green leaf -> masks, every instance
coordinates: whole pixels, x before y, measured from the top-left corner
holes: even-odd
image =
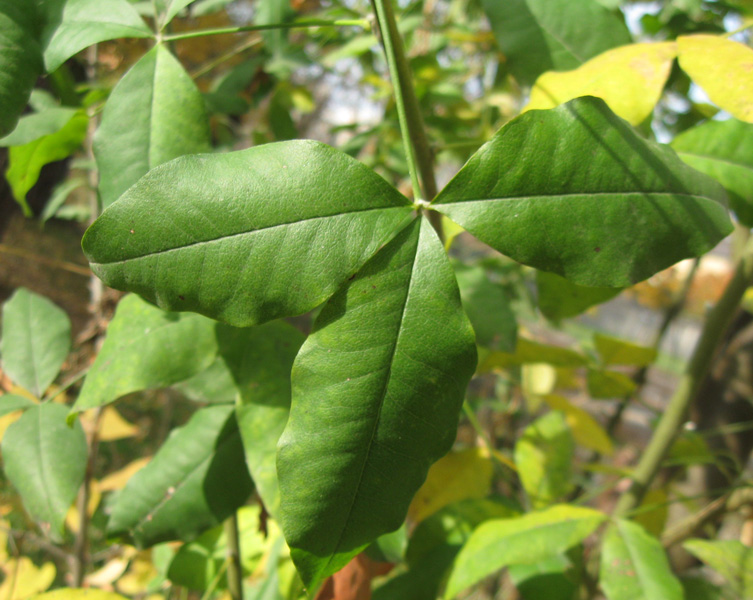
[[[741,43],[718,36],[710,35],[691,35],[677,38],[679,65],[695,83],[702,87],[712,101],[718,106],[740,120],[753,124],[753,79],[750,75],[753,58],[753,49]]]
[[[536,279],[538,294],[538,306],[543,315],[548,319],[555,321],[576,316],[582,313],[589,308],[607,301],[617,296],[623,288],[597,287],[589,287],[577,285],[558,275],[544,271],[536,270]]]
[[[573,600],[578,587],[571,572],[573,567],[571,561],[564,555],[555,555],[535,564],[527,564],[511,565],[509,569],[510,578],[524,600]]]
[[[247,500],[254,488],[243,459],[243,450],[232,406],[213,406],[197,411],[186,425],[174,431],[149,464],[134,475],[123,490],[116,496],[107,529],[108,535],[129,540],[140,547],[148,547],[161,542],[176,539],[190,540],[205,530],[221,523]]]
[[[753,226],[753,125],[733,118],[725,121],[708,121],[702,125],[689,129],[675,138],[671,144],[685,162],[694,168],[716,179],[725,187],[729,195],[731,206],[742,223],[748,226]]]
[[[39,20],[34,2],[14,0],[0,0],[0,30],[3,34],[0,38],[0,107],[0,137],[4,136],[12,131],[26,106],[35,83],[43,68],[42,53],[38,41],[38,24]]]
[[[102,205],[105,209],[152,168],[183,155],[210,151],[210,133],[203,97],[181,65],[164,46],[158,45],[140,59],[119,82],[107,101],[100,126],[94,138],[94,151],[100,175],[99,191]],[[139,119],[133,120],[134,113],[140,115]]]
[[[455,273],[457,278],[464,309],[475,331],[477,344],[484,346],[490,346],[504,351],[513,352],[515,348],[517,339],[517,321],[510,305],[508,297],[503,287],[490,281],[484,269],[478,266],[468,268],[459,263],[455,267]]]
[[[26,194],[37,183],[42,168],[49,163],[67,158],[77,150],[86,136],[89,121],[88,117],[84,111],[76,111],[59,131],[38,138],[24,145],[10,147],[9,152],[9,166],[6,172],[6,177],[11,187],[13,196],[22,207],[26,216],[31,216],[31,211],[26,202]],[[11,134],[10,139],[16,136]]]
[[[613,365],[626,365],[640,367],[649,366],[656,360],[657,354],[656,349],[638,345],[621,339],[599,333],[596,333],[593,338],[595,347],[600,357],[602,364],[606,366]]]
[[[714,540],[690,539],[683,544],[684,548],[716,571],[724,578],[736,595],[742,600],[750,600],[753,596],[753,548],[746,546],[737,540]]]
[[[73,410],[80,411],[107,404],[130,392],[169,386],[190,377],[210,366],[217,352],[214,322],[200,315],[167,313],[132,294],[120,300],[114,317],[108,327],[107,335],[100,351],[86,378]]]
[[[626,520],[619,519],[610,526],[605,535],[602,550],[600,576],[601,586],[608,600],[652,600],[660,598],[664,600],[683,600],[682,588],[678,580],[671,571],[666,555],[659,540],[649,535],[641,526]]]
[[[174,18],[178,13],[194,1],[195,0],[168,0],[167,5],[166,12],[161,24],[161,29],[164,29]]]
[[[573,404],[564,397],[553,394],[548,394],[542,398],[552,410],[560,411],[565,416],[565,420],[570,429],[575,442],[585,447],[610,457],[614,451],[612,442],[608,434],[600,424],[589,413]]]
[[[0,396],[0,417],[2,417],[13,412],[25,410],[36,405],[33,401],[23,396],[12,394],[4,394]]]
[[[56,133],[62,129],[79,111],[73,108],[57,106],[53,106],[44,110],[21,117],[15,129],[8,135],[0,139],[0,146],[6,147],[26,145],[45,136]]]
[[[538,78],[531,92],[530,100],[524,110],[549,109],[579,96],[594,96],[603,99],[614,113],[636,126],[649,117],[660,98],[677,52],[675,42],[630,44],[609,50],[595,57],[574,70],[565,72],[546,72]]]
[[[607,518],[604,514],[592,509],[566,505],[556,505],[546,510],[508,519],[491,520],[481,524],[473,533],[458,555],[451,571],[444,598],[450,600],[460,592],[506,566],[517,564],[535,564],[555,555],[560,554],[589,536]]]
[[[544,344],[526,338],[518,337],[515,353],[493,352],[488,354],[479,367],[479,372],[485,372],[493,369],[506,368],[516,365],[535,364],[543,363],[558,367],[582,367],[589,363],[587,358],[578,352],[570,349]]]
[[[595,0],[581,0],[574,2],[567,0],[483,0],[483,4],[498,43],[503,52],[510,71],[523,85],[531,85],[541,73],[552,70],[569,70],[577,67],[589,59],[611,48],[631,43],[631,36],[624,22],[612,12],[603,7]],[[588,35],[584,34],[584,23],[588,23]]]
[[[481,240],[519,262],[561,275],[580,285],[616,287],[629,286],[682,259],[703,254],[731,231],[723,189],[714,181],[688,167],[669,149],[643,139],[626,123],[614,115],[599,98],[580,98],[548,111],[531,111],[508,123],[472,157],[434,201],[433,207],[451,218]]]
[[[685,600],[738,600],[737,598],[725,593],[726,591],[701,577],[683,577],[680,581],[683,587],[684,597]]]
[[[5,474],[18,491],[28,512],[39,524],[43,531],[56,542],[62,542],[62,533],[66,515],[83,481],[87,462],[88,450],[85,435],[80,423],[76,421],[71,428],[66,424],[67,408],[61,404],[48,403],[30,408],[6,430],[2,443],[2,452]]]
[[[548,505],[567,494],[574,487],[573,476],[574,441],[564,416],[559,412],[550,412],[529,425],[515,444],[514,458],[521,482],[527,493],[533,507],[540,508]]]
[[[201,403],[212,404],[227,404],[234,403],[238,395],[238,388],[223,358],[219,356],[204,370],[191,377],[172,386],[191,400]]]
[[[371,170],[348,156],[322,144],[310,141],[294,141],[267,145],[222,155],[184,156],[152,170],[101,215],[84,236],[83,246],[96,274],[112,288],[133,290],[169,310],[193,310],[241,327],[309,311],[327,299],[377,251],[412,214],[410,202]]]
[[[169,565],[168,578],[172,584],[202,591],[207,590],[212,582],[221,577],[218,584],[221,589],[226,589],[227,583],[224,574],[224,566],[227,559],[227,541],[224,526],[221,525],[205,532],[195,540],[181,546]],[[265,549],[265,537],[259,529],[260,510],[258,506],[242,507],[238,512],[239,548],[241,552],[241,563],[245,566],[252,565],[260,559]]]
[[[289,422],[279,442],[278,469],[282,501],[280,517],[293,560],[307,587],[312,590],[375,538],[400,526],[412,497],[426,477],[430,465],[449,450],[455,438],[459,412],[476,360],[472,329],[461,308],[458,289],[443,247],[426,218],[412,222],[326,304],[295,361],[292,374],[293,398]]]
[[[635,381],[625,374],[617,371],[602,369],[588,369],[587,376],[587,381],[588,391],[591,397],[600,399],[611,398],[625,398],[635,391],[637,387]]]
[[[245,453],[246,462],[259,494],[268,512],[276,518],[279,505],[279,495],[276,467],[277,442],[287,422],[291,398],[290,375],[294,359],[304,339],[304,335],[290,325],[279,321],[252,328],[240,329],[219,325],[218,330],[219,352],[232,376],[239,391],[239,401],[236,407],[236,415]]]
[[[71,340],[71,323],[65,312],[46,298],[20,287],[3,306],[2,315],[2,338],[0,342],[3,369],[13,382],[40,398],[56,377],[69,352]]]
[[[153,34],[132,6],[125,0],[108,0],[104,3],[100,0],[41,0],[47,19],[42,36],[44,49],[44,59],[47,72],[52,73],[68,59],[80,51],[99,42],[119,38],[133,37],[138,38],[153,37]]]

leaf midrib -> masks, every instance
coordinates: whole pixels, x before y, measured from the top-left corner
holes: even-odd
[[[93,267],[100,266],[125,264],[131,261],[145,258],[149,258],[160,255],[213,243],[226,241],[234,238],[253,234],[272,229],[305,223],[322,219],[329,219],[363,212],[380,211],[385,211],[397,209],[405,210],[410,208],[409,204],[400,206],[395,206],[361,209],[321,216],[312,217],[258,228],[204,240],[201,240],[173,247],[146,253],[115,261],[105,261],[101,262],[89,261]],[[394,239],[394,235],[389,238]]]
[[[343,526],[333,551],[328,560],[326,568],[330,565],[333,558],[338,552],[359,494],[361,486],[379,425],[393,371],[395,358],[403,330],[403,323],[413,284],[418,255],[420,240],[420,228],[423,224],[419,224],[419,232],[415,244],[415,251],[412,263],[409,281],[407,286],[396,333],[395,340],[390,353],[390,359],[384,384],[380,393],[380,401],[379,408],[369,440],[358,480],[354,488],[353,496],[346,517],[343,521]]]

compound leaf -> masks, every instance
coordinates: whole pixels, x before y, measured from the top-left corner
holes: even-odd
[[[210,136],[207,113],[202,95],[182,66],[165,47],[158,45],[140,59],[120,81],[107,101],[100,126],[94,139],[94,151],[100,175],[99,189],[102,206],[107,207],[150,169],[183,155],[210,151]],[[133,120],[134,113],[140,115],[139,119]]]
[[[13,382],[40,398],[56,377],[69,352],[71,340],[71,323],[65,312],[46,298],[20,287],[3,306],[2,315],[2,337],[0,341],[3,369]]]
[[[425,218],[412,222],[326,304],[295,362],[292,375],[293,397],[290,418],[278,445],[278,473],[282,499],[280,517],[292,557],[308,589],[313,590],[376,537],[401,526],[412,497],[426,477],[430,465],[448,451],[455,438],[459,410],[476,361],[473,331],[462,309],[454,276],[441,243]]]
[[[67,409],[64,405],[48,403],[28,408],[21,417],[8,428],[2,441],[2,452],[5,474],[18,490],[29,514],[40,523],[40,527],[55,541],[62,542],[62,534],[66,515],[84,478],[88,453],[86,439],[81,424],[77,421],[70,428],[66,423]]]
[[[412,204],[378,175],[354,159],[323,144],[310,141],[293,141],[261,146],[242,151],[218,155],[184,156],[151,170],[98,218],[85,235],[82,244],[96,274],[111,287],[137,292],[167,310],[192,310],[242,327],[305,312],[324,302],[411,217]]]
[[[580,98],[548,111],[531,111],[506,124],[493,139],[476,152],[434,201],[433,207],[494,248],[520,262],[563,276],[578,284],[588,286],[622,287],[631,285],[684,258],[701,255],[712,248],[733,229],[725,208],[725,192],[715,181],[685,165],[672,150],[641,138],[626,122],[615,116],[599,98]]]
[[[115,499],[107,529],[108,534],[130,540],[140,547],[148,547],[163,541],[179,539],[190,540],[203,531],[219,524],[245,502],[254,489],[243,459],[243,451],[233,406],[220,405],[206,408],[195,413],[186,426],[175,430],[147,466],[137,472]]]

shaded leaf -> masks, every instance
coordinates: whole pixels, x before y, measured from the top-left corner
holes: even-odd
[[[613,443],[604,428],[586,411],[572,404],[565,398],[558,395],[551,394],[544,396],[544,400],[552,410],[557,410],[564,414],[566,422],[570,429],[575,442],[582,446],[607,456],[611,456],[614,451]]]
[[[152,170],[104,212],[85,234],[82,244],[95,272],[111,287],[133,290],[169,310],[191,310],[226,321],[232,325],[245,326],[308,311],[332,295],[343,282],[353,275],[410,216],[412,208],[408,200],[367,167],[330,147],[311,141],[293,141],[261,146],[228,154],[182,157]]]
[[[683,600],[683,593],[679,581],[671,571],[666,555],[659,540],[650,535],[639,525],[620,518],[610,526],[605,535],[602,550],[600,576],[600,584],[608,600],[653,600],[659,598],[663,600]]]
[[[69,58],[80,51],[96,43],[112,39],[132,37],[139,38],[153,37],[153,34],[127,0],[108,0],[104,3],[99,0],[42,0],[42,5],[45,12],[46,22],[42,36],[44,49],[44,59],[47,72],[52,73]]]
[[[753,67],[753,49],[741,43],[722,37],[709,35],[678,36],[678,59],[680,66],[707,94],[712,101],[718,106],[740,120],[753,123],[753,78],[751,74]]]
[[[35,403],[29,399],[20,395],[10,394],[4,394],[0,396],[0,417],[4,416],[17,411],[22,411],[36,405]]]
[[[509,569],[510,578],[524,600],[573,600],[578,586],[572,573],[573,564],[565,555],[555,555],[535,564],[525,564],[511,565]]]
[[[661,96],[677,51],[675,42],[630,44],[609,50],[593,58],[575,70],[564,72],[548,72],[541,75],[533,86],[530,99],[524,110],[549,109],[580,96],[594,96],[603,99],[613,112],[635,126],[640,124],[650,115]]]
[[[587,381],[588,391],[591,397],[600,399],[609,398],[623,398],[633,393],[637,387],[635,381],[623,373],[616,371],[601,369],[588,369],[587,376]]]
[[[16,127],[10,134],[0,139],[0,146],[6,147],[26,145],[42,137],[53,134],[61,130],[79,111],[77,109],[55,105],[39,112],[26,115],[20,118]]]
[[[152,168],[183,155],[210,151],[210,133],[203,97],[185,70],[165,47],[158,45],[140,59],[119,82],[108,99],[94,141],[94,151],[100,175],[99,191],[103,208],[107,207]],[[136,121],[131,118],[135,113],[141,116]],[[131,123],[127,128],[123,123]]]
[[[599,98],[580,98],[548,111],[531,111],[509,122],[471,158],[434,201],[432,206],[496,249],[518,261],[563,276],[581,285],[616,287],[629,286],[682,259],[703,254],[732,230],[726,211],[724,190],[713,180],[689,168],[669,149],[643,139],[626,123],[614,115]]]
[[[466,387],[475,367],[476,357],[472,329],[462,309],[455,279],[441,243],[425,218],[412,222],[326,304],[296,359],[292,372],[293,398],[290,418],[279,443],[278,470],[282,500],[280,517],[293,560],[307,587],[312,590],[375,538],[400,526],[411,499],[425,478],[430,465],[449,450],[455,438],[458,418]]]
[[[726,581],[737,596],[742,600],[748,600],[753,598],[753,548],[746,546],[737,540],[713,540],[691,539],[682,544],[685,549],[719,573]]]
[[[18,491],[28,512],[54,541],[61,542],[65,517],[83,481],[88,457],[88,450],[85,436],[80,423],[76,422],[70,427],[66,424],[67,408],[61,404],[48,403],[29,408],[5,433],[2,443],[2,452],[5,474]]]
[[[566,505],[557,505],[543,511],[529,513],[519,517],[487,521],[478,527],[461,550],[452,568],[444,597],[447,600],[454,598],[458,593],[504,567],[515,564],[535,564],[555,555],[560,554],[581,541],[593,532],[606,518],[604,514],[592,509]]]
[[[581,0],[574,2],[563,0],[484,0],[483,4],[498,43],[504,54],[509,69],[522,84],[531,85],[540,74],[550,70],[567,70],[575,68],[589,59],[611,48],[632,42],[631,37],[626,25],[612,12],[603,7],[595,0]],[[583,25],[588,22],[588,35],[584,35]]]
[[[455,274],[457,278],[464,309],[475,331],[477,344],[491,347],[510,352],[514,351],[517,338],[517,323],[514,312],[510,306],[509,299],[503,287],[489,280],[485,271],[482,267],[467,267],[459,263],[455,267]]]
[[[723,589],[700,577],[683,577],[680,581],[683,587],[684,596],[685,600],[738,600],[728,594]]]
[[[20,287],[3,306],[2,315],[2,337],[0,341],[0,353],[4,372],[17,384],[39,398],[55,379],[69,352],[71,341],[71,323],[65,312],[46,298]]]
[[[277,321],[257,327],[240,329],[223,326],[218,327],[219,352],[232,375],[239,392],[239,401],[236,407],[236,415],[245,453],[247,465],[265,508],[275,518],[279,507],[279,493],[276,468],[277,442],[287,422],[291,398],[290,375],[294,359],[304,339],[304,335],[287,323]]]
[[[35,185],[39,178],[41,170],[47,164],[67,158],[77,150],[86,136],[89,121],[88,117],[84,111],[76,111],[62,127],[53,133],[40,137],[24,145],[10,147],[8,152],[9,164],[6,174],[6,178],[11,186],[13,196],[22,207],[26,216],[31,216],[31,210],[26,202],[26,194]],[[15,131],[9,138],[15,137]]]
[[[449,453],[431,466],[425,481],[414,497],[408,511],[409,518],[416,523],[421,521],[445,506],[469,498],[484,498],[489,492],[493,474],[493,465],[487,451],[481,448],[469,448],[463,450]]]
[[[581,286],[555,274],[536,270],[536,281],[538,293],[538,305],[540,310],[545,317],[555,321],[579,315],[587,309],[612,299],[621,292],[623,288],[599,287],[591,287]]]
[[[484,372],[494,369],[526,364],[543,363],[558,367],[576,367],[585,366],[588,362],[585,356],[573,350],[556,346],[544,344],[527,339],[519,337],[514,354],[499,352],[490,352],[479,367],[479,372]]]
[[[10,0],[0,0],[0,30],[3,34],[0,40],[0,117],[0,138],[13,131],[28,102],[35,83],[43,68],[42,53],[39,43],[38,16],[35,3],[26,1]]]
[[[722,184],[728,192],[731,206],[741,221],[748,226],[753,226],[753,125],[733,118],[725,121],[708,121],[701,125],[687,130],[676,137],[671,144],[685,162],[694,168],[714,178]]]
[[[669,511],[669,497],[665,488],[655,488],[647,491],[639,507],[637,508],[632,520],[643,527],[649,534],[656,537],[660,537],[666,524]]]
[[[197,411],[185,426],[175,430],[147,466],[138,471],[118,495],[111,509],[111,514],[107,529],[108,535],[130,540],[139,547],[148,547],[163,541],[178,539],[188,540],[223,521],[247,500],[254,488],[243,459],[243,450],[232,406],[213,406]]]
[[[563,415],[558,412],[550,412],[529,425],[515,444],[515,461],[522,484],[533,507],[540,508],[552,503],[566,494],[574,487],[572,463],[575,449],[572,435]]]
[[[622,339],[599,333],[596,333],[593,339],[595,347],[600,357],[601,363],[607,366],[612,365],[624,365],[640,367],[648,366],[656,360],[657,352],[655,348],[651,348],[635,344]]]
[[[109,324],[105,340],[99,353],[88,373],[73,410],[79,411],[107,404],[126,394],[136,391],[164,387],[188,378],[206,368],[213,360],[217,352],[214,322],[200,315],[168,313],[148,303],[133,294],[123,298],[118,305],[114,318]]]

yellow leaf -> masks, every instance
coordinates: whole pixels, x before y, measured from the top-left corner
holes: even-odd
[[[0,521],[0,564],[5,563],[8,557],[7,550],[8,536],[8,532],[11,526],[5,521]]]
[[[138,553],[131,563],[127,572],[117,582],[117,588],[119,592],[129,595],[135,595],[144,593],[149,583],[159,574],[152,562],[151,557],[151,550],[146,550]]]
[[[8,393],[25,397],[30,400],[36,403],[39,403],[39,399],[26,389],[21,387],[17,385],[12,385]]]
[[[120,415],[114,407],[110,406],[105,408],[101,416],[99,426],[99,437],[100,441],[112,441],[132,437],[139,433],[139,428],[126,420]]]
[[[5,579],[0,587],[0,597],[4,600],[24,600],[47,589],[53,583],[56,573],[56,569],[53,563],[49,562],[37,567],[28,557],[21,557],[17,560],[12,559],[5,562],[2,566],[5,575]]]
[[[455,452],[451,452],[434,464],[430,469],[426,480],[415,496],[409,508],[408,517],[415,522],[419,522],[449,504],[469,498],[483,498],[488,494],[493,474],[493,465],[485,448],[471,448]]]
[[[693,35],[678,37],[678,58],[680,66],[707,94],[714,103],[738,119],[753,123],[753,50],[743,44],[721,37],[710,35]]]
[[[634,125],[641,123],[651,114],[661,95],[677,51],[675,42],[633,44],[611,49],[593,58],[574,70],[563,72],[547,72],[540,76],[532,89],[530,101],[524,110],[553,108],[576,97],[588,95],[602,98],[614,112]]]
[[[2,441],[4,434],[8,427],[21,417],[24,411],[23,410],[19,410],[7,414],[0,417],[0,441]]]
[[[668,495],[664,489],[651,489],[646,494],[641,504],[633,518],[634,521],[640,524],[652,535],[659,537],[663,531],[667,520],[669,507],[668,503]]]
[[[108,562],[98,570],[86,576],[86,585],[90,587],[94,587],[98,588],[109,587],[125,572],[128,566],[128,560],[121,558],[114,558]]]
[[[538,411],[541,405],[541,396],[551,393],[553,390],[557,381],[557,373],[555,367],[544,363],[524,364],[521,369],[521,387],[524,394],[529,412],[534,413]]]
[[[133,461],[121,469],[110,474],[103,478],[99,483],[99,490],[102,492],[119,490],[123,488],[131,477],[148,463],[152,457],[143,457]]]
[[[613,443],[604,429],[591,415],[584,410],[575,406],[562,396],[551,394],[544,397],[544,399],[551,409],[564,412],[566,422],[570,428],[576,443],[610,457],[614,452]]]
[[[89,495],[87,506],[87,513],[90,518],[93,515],[99,505],[101,498],[101,492],[99,484],[96,480],[91,480],[90,484]],[[66,525],[73,533],[77,533],[79,531],[80,523],[80,518],[76,503],[70,507],[70,508],[66,516]]]

